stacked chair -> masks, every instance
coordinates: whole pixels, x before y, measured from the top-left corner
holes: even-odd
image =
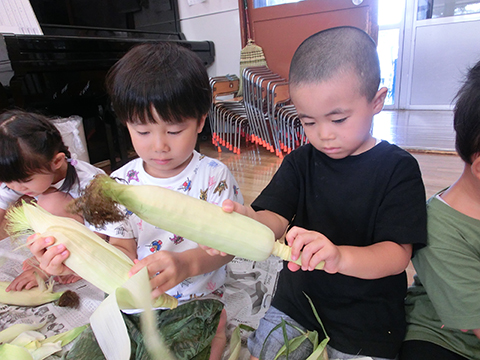
[[[210,84],[212,88],[212,95],[213,101],[209,114],[209,118],[212,135],[212,142],[217,148],[220,153],[223,146],[237,154],[240,154],[240,145],[241,137],[247,136],[248,132],[248,120],[246,116],[246,111],[243,103],[243,99],[235,97],[239,89],[240,82],[238,77],[234,75],[229,75],[225,76],[215,77],[210,78]],[[233,98],[229,98],[225,100],[220,100],[219,97],[233,96]]]
[[[209,116],[212,133],[212,142],[217,146],[218,152],[222,151],[222,146],[235,153],[240,155],[240,145],[243,138],[247,142],[252,142],[264,147],[282,159],[284,153],[288,153],[297,147],[303,145],[306,141],[301,125],[294,108],[290,101],[287,81],[264,66],[245,68],[242,73],[243,93],[243,98],[236,98],[239,84],[239,79],[235,76],[214,77],[209,81],[212,87],[213,101]],[[220,100],[219,97],[229,95],[233,97],[226,100]]]

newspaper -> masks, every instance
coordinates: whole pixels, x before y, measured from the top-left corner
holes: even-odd
[[[270,306],[272,298],[276,288],[279,273],[282,268],[283,261],[277,257],[271,256],[266,260],[261,262],[257,262],[235,257],[227,266],[227,274],[226,290],[224,296],[225,307],[227,314],[227,337],[228,341],[236,327],[240,324],[244,324],[256,329],[260,320]],[[251,332],[241,330],[242,346],[240,353],[239,360],[248,360],[250,357],[247,347],[247,339]],[[223,357],[226,360],[230,354],[229,347],[229,343]]]

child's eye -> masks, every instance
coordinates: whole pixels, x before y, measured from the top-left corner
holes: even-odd
[[[144,132],[137,131],[138,134],[144,136],[142,135],[147,135],[150,133],[148,131]]]
[[[344,122],[347,118],[341,118],[343,119],[333,120],[331,121],[334,123],[340,123]]]
[[[301,120],[302,126],[311,126],[315,124],[315,122],[310,119],[305,118],[301,119],[303,118],[299,119]]]
[[[181,131],[169,131],[168,133],[172,135],[176,135],[181,133]]]

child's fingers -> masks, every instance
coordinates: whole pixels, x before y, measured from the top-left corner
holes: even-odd
[[[298,260],[301,251],[309,239],[305,235],[310,232],[300,227],[292,227],[287,233],[285,237],[286,242],[291,248],[291,255],[293,260]]]
[[[331,243],[323,234],[297,227],[293,227],[286,235],[286,240],[291,247],[291,256],[293,260],[297,260],[301,255],[301,267],[303,271],[314,270],[319,263],[325,260],[325,248],[329,246]],[[296,269],[296,267],[292,265],[289,269]]]
[[[292,262],[290,262],[287,264],[287,268],[288,267],[290,271],[294,272],[299,270],[301,268],[300,265],[297,264]]]
[[[37,281],[34,275],[34,270],[29,270],[31,271],[26,271],[21,274],[14,279],[5,290],[6,292],[13,291],[20,291],[24,289],[30,289],[36,286],[38,286]]]
[[[34,234],[27,239],[28,243],[28,246],[33,255],[40,261],[40,259],[45,252],[47,248],[55,243],[55,241],[54,237],[50,236],[45,238],[38,235],[39,234]]]
[[[38,286],[37,280],[35,279],[29,279],[31,280],[27,281],[23,288],[23,289],[27,290],[28,290],[34,287]],[[20,292],[22,289],[19,289]]]
[[[211,256],[215,256],[219,255],[223,256],[227,256],[227,254],[218,250],[214,249],[204,245],[200,245],[199,243],[199,247],[209,254]]]
[[[222,210],[225,212],[230,213],[234,211],[234,207],[235,205],[233,201],[229,199],[227,199],[223,201],[222,206]]]
[[[145,260],[149,257],[145,257],[144,259],[140,260],[136,259],[134,260],[134,264],[130,270],[128,274],[129,278],[130,277],[137,273],[144,267],[148,265],[148,260]]]
[[[66,248],[64,244],[58,244],[60,245],[50,247],[42,256],[40,260],[40,267],[48,273],[54,275],[62,275],[71,273],[71,271],[64,265],[64,261],[68,258],[69,252]]]
[[[38,260],[33,256],[23,261],[22,266],[22,270],[24,271],[32,269],[37,268],[39,264]]]
[[[223,201],[222,206],[222,210],[227,213],[231,213],[233,212],[240,213],[240,214],[248,216],[248,212],[247,207],[237,202],[235,202],[229,199],[227,199]]]

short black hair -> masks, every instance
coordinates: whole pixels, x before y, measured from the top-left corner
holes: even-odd
[[[334,76],[342,72],[353,71],[358,77],[361,94],[365,96],[369,102],[373,100],[378,90],[380,82],[380,66],[375,41],[365,32],[357,28],[348,26],[343,26],[323,30],[309,37],[299,46],[294,55],[290,66],[289,81],[291,86],[300,86],[304,84],[314,84],[329,80]]]
[[[465,80],[455,98],[456,102],[454,109],[454,129],[456,133],[456,137],[455,144],[457,153],[465,163],[472,164],[474,155],[480,153],[480,60],[473,67],[469,69]]]
[[[141,123],[156,122],[152,112],[153,108],[163,120],[170,123],[180,123],[189,118],[201,119],[210,109],[212,98],[208,75],[204,64],[194,52],[184,46],[171,42],[144,43],[129,50],[109,71],[106,80],[106,87],[114,110],[117,117],[122,124],[139,122]]]

